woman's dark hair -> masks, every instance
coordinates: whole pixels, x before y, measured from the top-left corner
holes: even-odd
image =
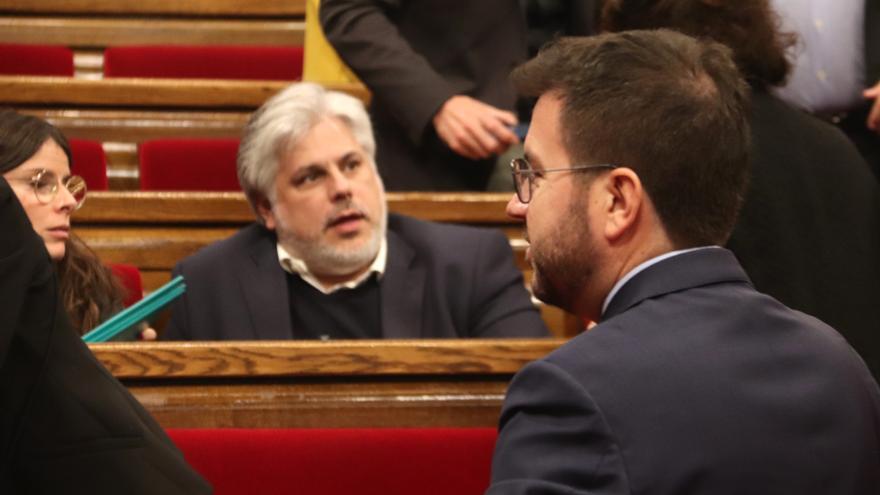
[[[71,164],[73,162],[69,144],[64,135],[55,127],[44,120],[37,117],[18,113],[11,109],[0,109],[0,175],[16,168],[36,154],[47,140],[51,139],[63,150]]]
[[[66,245],[65,256],[55,265],[59,277],[61,298],[73,327],[82,336],[116,313],[123,309],[122,297],[124,289],[110,269],[103,265],[94,252],[81,240],[72,233]]]
[[[96,254],[72,233],[65,247],[65,256],[55,264],[59,279],[60,296],[72,324],[81,336],[121,309],[124,290],[119,282],[109,269],[101,263]],[[37,117],[22,114],[9,109],[1,109],[0,114],[0,175],[13,170],[35,155],[46,141],[51,139],[63,150],[72,165],[72,157],[67,139],[56,127]]]
[[[626,30],[667,28],[698,38],[708,38],[727,46],[732,50],[735,62],[749,84],[759,89],[783,85],[791,70],[791,64],[785,54],[797,41],[796,34],[780,32],[780,21],[767,0],[606,0],[601,13],[601,28],[606,31],[616,32]]]

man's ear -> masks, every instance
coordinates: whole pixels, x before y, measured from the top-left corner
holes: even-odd
[[[639,177],[632,169],[625,167],[612,169],[604,179],[603,193],[605,193],[606,201],[604,214],[606,218],[604,234],[609,243],[614,243],[625,237],[633,234],[636,224],[640,221],[644,200],[644,191]]]
[[[275,230],[277,225],[272,209],[271,202],[264,196],[260,196],[255,202],[257,212],[262,219],[266,228],[270,230]]]

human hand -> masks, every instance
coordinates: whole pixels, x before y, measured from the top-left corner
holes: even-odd
[[[863,96],[867,99],[874,99],[873,104],[868,116],[866,123],[868,128],[876,133],[880,134],[880,82],[873,87],[868,89],[863,92]]]
[[[151,327],[145,327],[139,335],[139,340],[144,341],[155,341],[157,338],[157,334],[156,330]]]
[[[432,120],[439,137],[456,153],[469,159],[484,159],[504,152],[511,145],[519,141],[516,135],[508,128],[517,124],[517,118],[513,113],[499,109],[464,95],[456,95],[445,102]]]

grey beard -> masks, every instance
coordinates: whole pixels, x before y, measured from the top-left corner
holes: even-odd
[[[302,260],[306,265],[310,273],[320,275],[342,276],[356,272],[368,266],[376,258],[387,230],[387,213],[383,210],[380,215],[380,223],[372,231],[371,237],[364,245],[354,250],[342,249],[315,241],[298,238],[289,235],[279,239],[281,243],[290,254]]]

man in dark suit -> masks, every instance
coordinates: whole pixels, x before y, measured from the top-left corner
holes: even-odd
[[[507,79],[508,71],[526,59],[526,27],[518,0],[416,0],[321,0],[320,20],[327,39],[373,94],[370,112],[375,125],[379,169],[388,190],[485,190],[497,156],[519,139],[509,128],[518,122],[513,112],[516,97]]]
[[[177,494],[210,493],[210,488],[188,465],[162,429],[120,383],[99,363],[69,324],[58,294],[56,274],[43,241],[34,231],[8,183],[0,176],[0,323],[0,463],[0,493]]]
[[[371,124],[362,103],[348,95],[326,91],[314,84],[295,84],[266,102],[248,124],[239,154],[239,179],[259,218],[259,222],[179,263],[173,273],[184,275],[188,291],[175,305],[164,338],[189,340],[276,339],[528,337],[544,336],[548,333],[523,284],[522,275],[514,263],[508,241],[501,232],[425,222],[398,215],[388,215],[382,182],[376,172]]]
[[[514,83],[523,93],[539,97],[525,144],[526,158],[513,162],[518,195],[508,204],[508,213],[524,221],[530,243],[528,255],[536,272],[532,288],[537,296],[599,323],[543,359],[524,367],[513,379],[504,403],[489,494],[743,494],[871,494],[880,492],[880,391],[860,358],[835,330],[756,291],[731,252],[719,247],[731,233],[747,182],[749,145],[748,89],[725,47],[670,31],[634,31],[559,41],[514,73]]]
[[[752,89],[750,120],[752,143],[751,179],[738,220],[726,246],[734,252],[756,288],[792,308],[815,316],[838,330],[862,356],[876,377],[880,377],[880,188],[853,144],[836,127],[789,105],[772,94],[772,90],[785,82],[792,64],[787,58],[788,36],[780,32],[768,0],[743,0],[733,3],[707,4],[690,0],[609,0],[603,9],[603,28],[612,31],[665,28],[673,29],[698,38],[710,38],[731,48],[737,65]]]

